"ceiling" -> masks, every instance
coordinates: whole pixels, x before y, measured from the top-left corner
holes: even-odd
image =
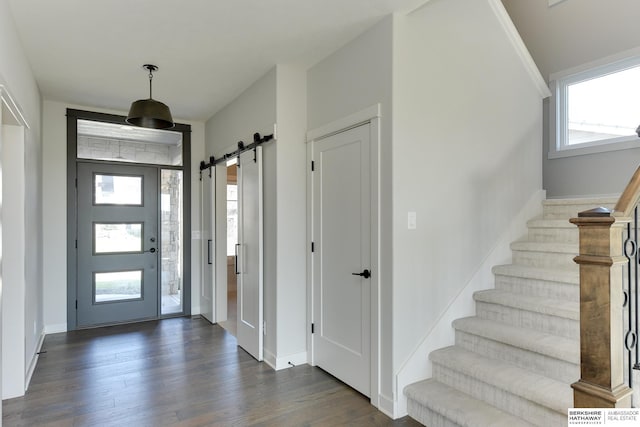
[[[170,105],[174,118],[185,120],[206,120],[228,103],[276,64],[294,64],[309,67],[365,30],[384,16],[392,12],[407,13],[428,0],[91,0],[8,0],[23,47],[44,98],[89,107],[127,111],[132,100],[148,98],[148,72],[142,69],[142,64],[151,63],[160,66],[153,79],[153,98]]]

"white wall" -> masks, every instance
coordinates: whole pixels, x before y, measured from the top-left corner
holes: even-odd
[[[2,406],[1,402],[4,391],[2,384],[4,380],[2,372],[6,362],[2,363],[4,359],[2,355],[3,349],[2,341],[4,340],[3,321],[3,312],[2,307],[4,299],[3,290],[3,275],[1,267],[0,270],[0,427],[2,424]],[[3,224],[0,220],[0,260],[3,254],[3,246],[2,242],[3,228]],[[0,105],[0,127],[3,123],[4,106]],[[2,173],[4,165],[0,161],[0,190],[2,187]],[[3,142],[3,136],[0,130],[0,150],[2,150]],[[2,210],[0,205],[0,215]],[[0,192],[0,200],[2,195]]]
[[[2,336],[3,362],[2,383],[3,399],[22,396],[25,390],[26,359],[25,346],[25,323],[16,320],[25,318],[26,301],[25,238],[25,188],[24,131],[22,126],[2,124],[2,144],[1,155],[3,179],[2,184],[2,211],[1,220],[4,227],[2,237],[2,247],[9,249],[5,251],[2,260],[2,272],[4,285],[2,315],[2,323],[9,326],[3,332]]]
[[[306,70],[288,65],[277,65],[277,152],[277,199],[276,203],[277,215],[277,277],[276,312],[277,338],[276,368],[287,367],[288,362],[298,364],[307,361],[306,340],[308,329],[306,302],[306,262],[308,250],[306,243],[306,134],[307,128],[306,105]]]
[[[207,157],[213,155],[217,157],[236,149],[236,143],[240,140],[250,143],[255,132],[265,135],[273,133],[275,123],[277,127],[277,141],[264,144],[263,155],[264,203],[264,316],[266,323],[266,334],[264,342],[265,360],[277,369],[289,367],[288,362],[295,364],[306,362],[306,271],[305,267],[306,225],[306,164],[305,138],[306,128],[306,80],[305,71],[289,65],[279,65],[270,70],[233,101],[218,112],[206,123]],[[218,254],[216,265],[216,280],[219,286],[226,286],[226,254]],[[218,185],[217,198],[218,206],[225,204],[225,182]],[[218,236],[226,240],[226,230],[219,229]],[[226,248],[222,240],[216,243],[218,247]]]
[[[66,308],[67,300],[66,249],[67,245],[66,176],[66,104],[43,100],[43,158],[48,160],[42,164],[43,176],[43,204],[44,208],[43,225],[43,244],[44,248],[43,267],[44,303],[43,314],[46,333],[52,333],[66,331],[67,313]]]
[[[633,0],[568,0],[549,8],[546,0],[525,1],[517,0],[502,0],[545,79],[549,79],[550,74],[559,72],[640,47],[640,32],[637,27],[640,14],[640,2]],[[549,197],[557,197],[616,194],[623,190],[637,166],[640,148],[555,159],[547,159],[549,144],[549,101],[545,102],[544,119],[545,123],[543,159],[544,175],[544,186]]]
[[[486,258],[496,251],[496,245],[511,225],[511,221],[542,188],[541,142],[542,138],[542,93],[508,38],[489,1],[447,0],[432,0],[423,7],[396,21],[394,85],[393,158],[393,370],[398,375],[413,357],[428,363],[426,353],[415,352],[459,293],[476,277],[490,277],[490,265],[483,265]],[[417,227],[414,231],[407,228],[407,212],[416,212]],[[402,384],[398,384],[394,400],[402,399]],[[486,280],[485,288],[493,287],[493,280]]]
[[[44,235],[43,243],[44,251],[43,265],[44,277],[44,322],[46,333],[67,331],[67,259],[66,255],[67,235],[66,223],[67,219],[66,198],[66,153],[67,149],[66,128],[66,108],[125,115],[126,112],[110,111],[84,106],[79,106],[48,100],[43,100],[43,157],[47,160],[42,164],[43,176],[43,201],[45,208],[45,214],[43,219]],[[178,120],[175,121],[191,125],[191,214],[192,230],[200,227],[200,198],[198,165],[204,154],[204,123]],[[200,241],[193,238],[191,247],[192,255],[191,273],[192,289],[197,290],[200,279]],[[199,292],[192,292],[191,310],[193,315],[200,313]]]
[[[392,81],[393,59],[392,55],[393,17],[388,16],[364,33],[308,70],[307,100],[308,128],[314,129],[365,109],[379,103],[381,108],[379,157],[380,161],[379,184],[380,227],[379,234],[380,259],[378,275],[381,285],[379,290],[380,312],[379,322],[380,330],[380,392],[383,401],[391,401],[393,391],[392,366],[392,278],[391,227],[391,167]]]
[[[0,401],[2,400],[2,395],[4,391],[2,383],[4,381],[2,373],[4,366],[2,354],[3,350],[2,342],[4,338],[3,323],[2,316],[3,318],[3,312],[2,307],[4,299],[3,298],[3,275],[1,267],[0,269]],[[0,221],[0,260],[3,254],[3,245],[2,243],[3,227],[2,221]],[[4,106],[0,105],[0,127],[3,123]],[[2,173],[4,165],[0,161],[0,190],[2,187]],[[2,132],[0,130],[0,150],[2,150],[3,140]],[[0,427],[2,424],[2,404],[0,403]],[[0,204],[0,215],[2,210]],[[2,195],[0,192],[0,200]]]
[[[42,312],[42,249],[41,158],[41,102],[40,93],[23,50],[12,20],[10,8],[5,0],[0,0],[0,83],[11,94],[29,127],[25,132],[24,139],[25,169],[29,171],[25,183],[25,216],[26,240],[25,251],[27,268],[25,275],[25,306],[23,319],[12,319],[12,322],[24,322],[25,334],[24,338],[25,348],[25,358],[31,361],[35,355],[43,327]],[[10,325],[3,324],[4,330]]]

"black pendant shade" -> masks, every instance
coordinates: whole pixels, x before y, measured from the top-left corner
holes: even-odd
[[[174,124],[169,108],[166,104],[149,98],[135,101],[132,104],[126,120],[129,124],[142,127],[158,129],[165,129],[172,128]]]
[[[141,127],[159,129],[167,129],[172,128],[174,124],[169,107],[164,103],[157,101],[152,98],[152,85],[153,71],[157,71],[158,67],[150,64],[145,64],[143,68],[149,70],[149,85],[150,91],[149,98],[135,101],[132,103],[127,117],[126,122],[132,125]]]

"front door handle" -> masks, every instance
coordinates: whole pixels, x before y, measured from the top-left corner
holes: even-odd
[[[150,248],[150,250],[144,252],[156,253],[154,252],[156,252],[156,248]]]
[[[371,273],[367,268],[360,273],[352,273],[352,275],[360,276],[366,279],[370,278],[371,277]]]

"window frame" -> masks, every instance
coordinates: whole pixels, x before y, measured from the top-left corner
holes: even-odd
[[[578,68],[550,75],[550,87],[552,94],[552,99],[550,105],[550,131],[548,159],[549,159],[629,149],[640,148],[640,142],[637,135],[623,136],[576,144],[566,144],[568,129],[568,86],[584,81],[593,79],[640,66],[640,52],[636,51],[633,56],[628,56],[621,59],[606,59],[597,64],[592,63]],[[640,116],[637,122],[640,126]]]

